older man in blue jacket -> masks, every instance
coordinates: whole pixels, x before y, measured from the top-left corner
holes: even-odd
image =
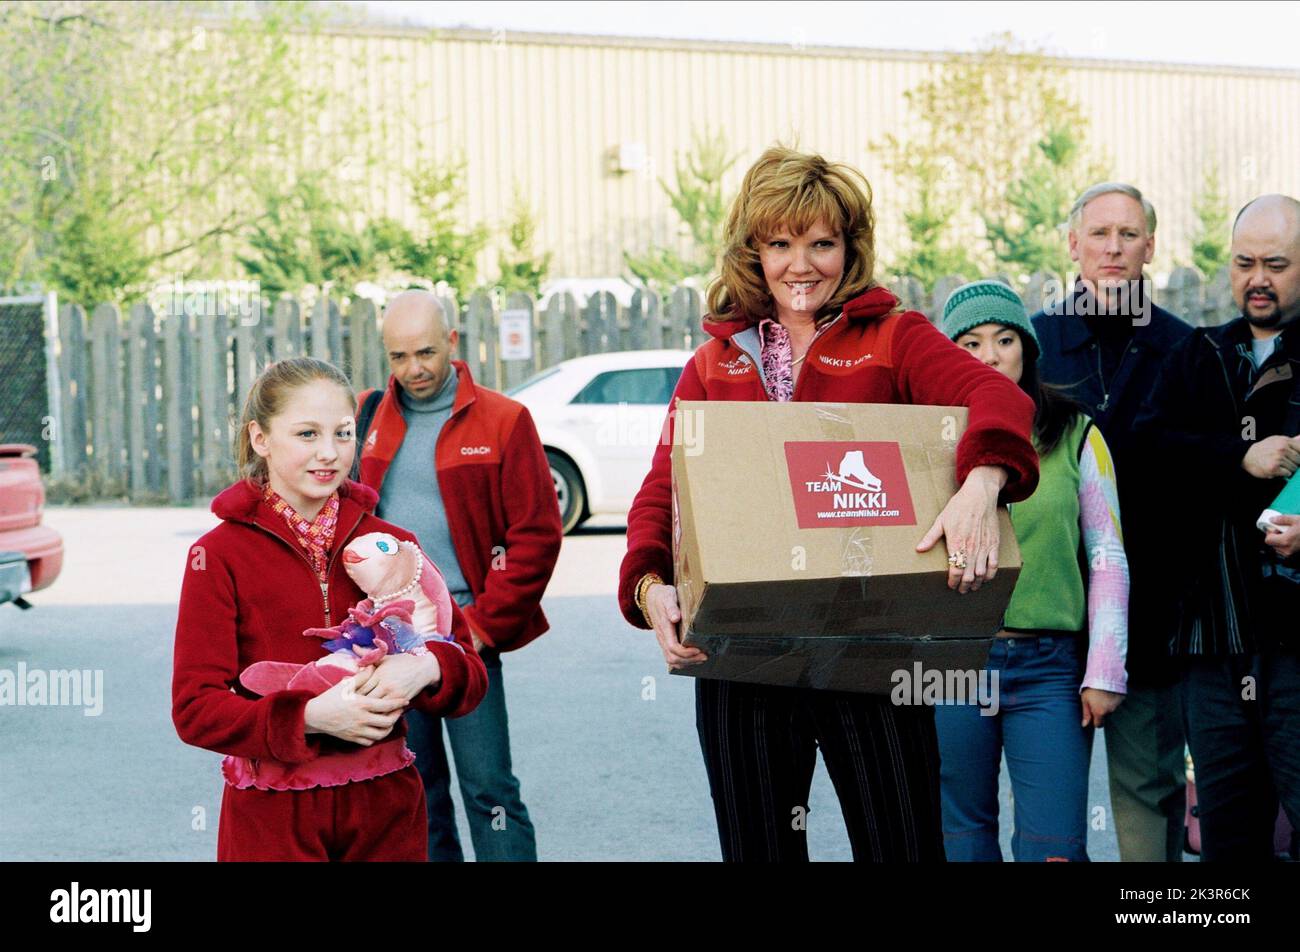
[[[1113,814],[1122,861],[1181,861],[1184,801],[1183,736],[1176,669],[1169,655],[1172,609],[1163,579],[1168,555],[1161,548],[1158,518],[1161,477],[1143,457],[1143,444],[1133,436],[1133,423],[1167,353],[1192,330],[1186,322],[1155,305],[1142,269],[1154,254],[1156,219],[1154,208],[1134,186],[1110,182],[1088,188],[1075,203],[1069,217],[1069,250],[1080,271],[1074,288],[1031,318],[1041,347],[1040,372],[1044,381],[1058,386],[1084,405],[1107,441],[1115,462],[1124,539],[1131,575],[1127,698],[1107,721],[1105,733]]]

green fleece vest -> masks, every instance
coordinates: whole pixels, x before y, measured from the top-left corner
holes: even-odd
[[[1026,500],[1009,505],[1010,518],[1021,553],[1022,567],[1003,621],[1005,629],[1042,629],[1077,632],[1086,628],[1086,594],[1079,561],[1081,535],[1079,498],[1080,455],[1090,418],[1080,413],[1048,455],[1040,458],[1040,479],[1034,493]]]

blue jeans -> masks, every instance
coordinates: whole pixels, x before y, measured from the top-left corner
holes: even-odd
[[[1014,800],[1013,856],[1017,862],[1056,860],[1086,861],[1087,799],[1093,728],[1081,728],[1080,665],[1073,636],[1032,636],[994,639],[987,668],[999,675],[997,713],[985,717],[977,704],[935,704],[941,763],[941,795],[945,849],[949,861],[1002,861],[998,822],[1000,761],[1005,750]]]
[[[519,781],[512,772],[506,704],[499,652],[485,648],[481,654],[488,673],[488,689],[482,702],[471,714],[445,721],[477,861],[536,861],[535,832],[521,798]],[[442,736],[443,720],[412,709],[407,712],[408,744],[416,756],[416,766],[424,783],[428,813],[429,861],[463,862],[464,857],[457,831],[454,806],[450,791],[450,771]]]

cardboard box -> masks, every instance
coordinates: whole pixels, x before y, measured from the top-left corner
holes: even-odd
[[[914,549],[956,490],[955,446],[968,421],[966,408],[905,405],[681,401],[678,406],[672,456],[674,561],[684,643],[700,647],[711,660],[676,672],[693,676],[780,685],[889,694],[896,670],[982,669],[1019,573],[1019,553],[1005,508],[998,511],[1001,535],[997,576],[966,596],[947,588],[947,551],[944,541],[924,554]]]

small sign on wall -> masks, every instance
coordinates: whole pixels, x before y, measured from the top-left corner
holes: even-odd
[[[501,314],[499,328],[499,355],[502,360],[530,360],[532,356],[532,331],[531,312],[526,309],[506,309]]]

